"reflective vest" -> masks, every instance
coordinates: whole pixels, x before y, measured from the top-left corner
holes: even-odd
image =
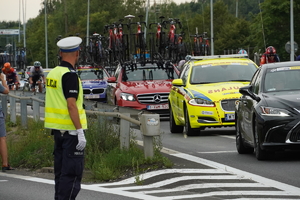
[[[50,71],[46,79],[46,87],[45,110],[45,128],[55,129],[60,130],[76,130],[76,129],[70,117],[69,112],[67,106],[67,102],[64,95],[62,85],[62,77],[65,73],[70,72],[70,68],[58,66]],[[78,109],[81,125],[83,129],[87,129],[87,123],[85,110],[83,108],[83,91],[82,86],[83,85],[79,84],[79,92],[78,97],[76,103]],[[79,83],[81,83],[80,79],[78,77]],[[71,84],[73,83],[68,83]]]

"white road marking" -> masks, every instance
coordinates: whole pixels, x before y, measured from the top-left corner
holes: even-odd
[[[143,191],[143,193],[149,194],[154,193],[158,193],[175,192],[188,190],[195,189],[213,188],[220,187],[224,188],[227,187],[231,188],[234,187],[239,187],[239,188],[243,187],[248,188],[253,187],[257,188],[258,187],[269,187],[259,183],[204,183],[202,184],[193,184],[176,187],[172,189],[155,190],[147,191]]]
[[[289,196],[293,196],[293,194],[285,193],[287,192],[277,191],[268,191],[270,192],[264,191],[216,191],[214,192],[210,192],[199,194],[184,195],[174,196],[163,197],[159,197],[160,200],[179,199],[185,199],[201,197],[200,198],[206,197],[217,196],[223,196],[242,195],[263,195],[282,196],[282,195]],[[261,200],[264,198],[258,198]],[[276,199],[278,199],[277,197]]]
[[[217,135],[217,136],[226,138],[233,139],[235,140],[236,138],[236,136],[232,136],[224,135]]]
[[[286,184],[270,179],[257,175],[246,172],[232,167],[215,162],[194,156],[182,153],[178,153],[180,154],[172,154],[173,156],[188,160],[194,162],[209,166],[223,171],[228,173],[235,174],[238,176],[251,180],[261,183],[262,183],[271,187],[277,188],[281,190],[286,191],[291,194],[298,195],[300,196],[300,188],[296,187]]]
[[[237,151],[215,151],[211,152],[198,152],[196,153],[203,154],[209,154],[222,153],[237,153]]]
[[[243,171],[238,169],[215,162],[164,148],[164,151],[167,152],[173,156],[211,167],[213,169],[166,169],[154,171],[139,175],[139,179],[143,180],[168,173],[173,173],[182,174],[182,176],[167,179],[147,185],[132,185],[136,182],[136,177],[132,177],[118,182],[112,183],[94,184],[90,185],[84,184],[81,185],[82,189],[113,194],[145,200],[151,200],[155,199],[162,200],[181,199],[198,198],[202,198],[214,196],[230,196],[237,196],[236,200],[265,199],[277,199],[283,195],[282,199],[295,196],[300,197],[300,188],[299,188]],[[192,193],[189,195],[174,195],[174,192],[190,190],[192,189],[219,188],[217,187],[228,188],[247,188],[247,190],[217,191],[212,191],[201,193]],[[18,175],[3,173],[0,172],[0,176],[15,178],[30,181],[54,185],[54,180]],[[220,182],[212,183],[187,184],[170,189],[164,189],[163,186],[185,180],[220,180]],[[163,193],[171,193],[175,196],[156,197],[155,194],[160,194]],[[221,180],[238,180],[240,183],[222,183]],[[241,183],[240,180],[249,180],[251,183]],[[246,195],[250,195],[252,198],[239,198]],[[268,198],[259,198],[259,195],[268,196]],[[256,190],[256,188],[266,188],[266,190]],[[129,191],[127,190],[140,190],[138,191]],[[196,176],[192,176],[193,172]],[[185,174],[190,174],[187,176],[183,175]],[[252,187],[252,191],[248,189]],[[146,188],[146,192],[142,190]],[[126,184],[132,184],[127,186]],[[201,173],[204,175],[199,175]]]

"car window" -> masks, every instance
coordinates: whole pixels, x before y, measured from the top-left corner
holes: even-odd
[[[259,94],[258,93],[260,89],[261,76],[262,72],[261,70],[258,70],[255,74],[253,82],[254,83],[252,89],[252,90],[255,94]]]
[[[267,69],[264,81],[264,86],[265,92],[283,91],[294,90],[300,90],[300,71],[299,67],[293,66],[291,67],[284,67],[269,69]]]
[[[186,66],[181,76],[182,81],[183,79],[183,84],[186,85],[188,80],[188,75],[190,71],[190,65],[188,66]]]
[[[253,63],[243,62],[245,63],[233,63],[221,65],[217,64],[213,64],[203,65],[194,66],[192,72],[191,71],[190,82],[191,84],[208,83],[222,82],[237,81],[250,82],[251,79],[257,68]]]
[[[108,77],[106,73],[102,70],[78,70],[78,74],[81,80],[89,80],[102,79],[100,80],[104,79],[107,79]]]
[[[173,68],[171,69],[167,69],[149,68],[138,68],[138,69],[131,71],[133,70],[126,70],[126,76],[123,77],[123,81],[134,81],[153,80],[165,80],[178,78],[178,77]]]

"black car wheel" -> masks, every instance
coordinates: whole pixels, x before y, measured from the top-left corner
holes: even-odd
[[[186,107],[185,108],[185,131],[187,136],[195,136],[200,134],[200,130],[198,129],[191,128],[189,118],[188,111]]]
[[[254,134],[255,138],[254,136],[255,144],[255,153],[257,160],[265,160],[267,157],[267,152],[261,148],[261,143],[259,139],[258,134],[257,123],[255,119],[254,121]]]
[[[184,128],[184,126],[182,126],[176,125],[174,118],[173,113],[171,106],[171,104],[169,104],[170,118],[169,120],[170,130],[171,133],[182,133]]]
[[[244,144],[240,130],[239,121],[236,115],[236,126],[235,124],[236,130],[236,147],[239,154],[252,154],[254,152],[254,148],[248,147],[247,148]]]

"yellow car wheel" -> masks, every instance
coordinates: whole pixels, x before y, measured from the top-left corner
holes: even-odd
[[[200,130],[198,129],[191,128],[189,118],[188,111],[186,107],[185,108],[185,131],[187,136],[195,136],[200,134]]]

